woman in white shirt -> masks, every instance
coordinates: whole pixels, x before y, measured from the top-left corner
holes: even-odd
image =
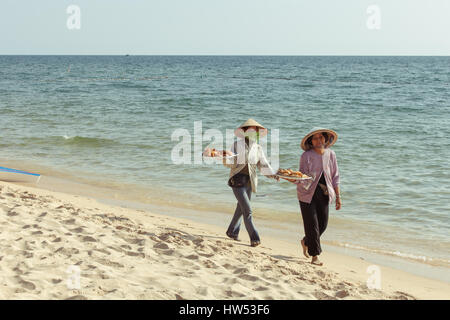
[[[249,119],[235,130],[235,135],[241,139],[234,142],[231,151],[237,155],[230,164],[224,157],[223,164],[231,169],[228,184],[233,190],[234,195],[238,201],[234,215],[226,233],[228,237],[237,240],[240,229],[241,217],[243,217],[245,226],[250,237],[251,245],[254,247],[260,244],[260,238],[252,220],[252,209],[250,203],[252,192],[257,192],[257,184],[258,180],[256,170],[257,167],[263,175],[279,180],[274,171],[268,162],[262,148],[258,143],[260,137],[267,135],[267,129],[253,119]]]

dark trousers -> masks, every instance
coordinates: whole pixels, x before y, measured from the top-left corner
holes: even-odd
[[[241,218],[243,218],[246,229],[249,235],[251,241],[260,241],[259,235],[252,221],[252,210],[250,202],[251,198],[252,191],[250,181],[246,186],[235,188],[233,186],[233,192],[238,202],[236,208],[234,215],[230,224],[228,228],[227,233],[237,237],[239,233],[240,229],[241,222]]]
[[[310,204],[299,201],[303,220],[305,235],[303,239],[305,244],[308,248],[308,254],[311,256],[318,256],[322,251],[320,243],[320,237],[326,229],[328,223],[329,209],[329,196],[325,194],[318,184]]]

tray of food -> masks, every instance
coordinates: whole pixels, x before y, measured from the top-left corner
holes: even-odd
[[[211,148],[206,148],[202,154],[205,157],[224,158],[232,158],[237,156],[239,154],[236,154],[230,151],[226,150],[216,150],[215,148],[209,149]]]
[[[293,180],[310,180],[313,178],[299,171],[295,171],[290,169],[279,169],[276,175],[281,178]]]

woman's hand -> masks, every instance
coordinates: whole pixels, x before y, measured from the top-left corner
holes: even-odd
[[[336,210],[340,210],[342,205],[342,202],[340,196],[336,198]]]
[[[271,178],[272,178],[278,181],[279,181],[280,177],[279,179],[279,176],[275,175],[269,175],[266,177]]]
[[[282,177],[282,179],[286,180],[292,183],[297,185],[299,181],[300,180],[291,179]]]
[[[342,205],[340,188],[339,185],[336,185],[334,188],[336,196],[336,210],[340,210]]]

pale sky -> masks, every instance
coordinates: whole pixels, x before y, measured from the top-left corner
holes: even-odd
[[[249,0],[41,0],[37,1],[23,0],[0,0],[0,54],[66,54],[205,55],[450,55],[450,0]],[[73,4],[80,8],[81,28],[73,30],[67,28],[67,7]],[[379,29],[368,29],[367,21],[374,13],[367,13],[367,8],[375,4],[379,9]]]

